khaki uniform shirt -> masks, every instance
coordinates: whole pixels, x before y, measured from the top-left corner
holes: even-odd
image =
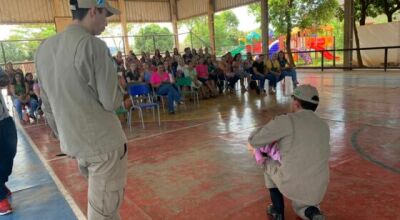
[[[104,41],[94,36],[78,25],[69,25],[66,30],[44,41],[38,49],[35,60],[39,82],[41,86],[41,97],[43,101],[45,114],[50,126],[59,138],[62,151],[69,155],[82,158],[94,156],[110,152],[122,147],[127,140],[120,123],[114,111],[121,106],[123,99],[123,94],[119,86],[117,68]]]
[[[328,163],[330,152],[330,133],[328,125],[312,111],[308,110],[301,110],[295,113],[279,116],[272,120],[267,125],[251,134],[249,138],[249,142],[252,146],[257,148],[265,146],[277,140],[281,156],[281,162],[279,166],[277,163],[271,163],[270,168],[267,162],[265,171],[283,194],[290,199],[307,204],[320,204],[327,188],[329,177],[329,168]]]

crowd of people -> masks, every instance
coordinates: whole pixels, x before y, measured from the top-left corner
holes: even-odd
[[[296,71],[288,62],[283,51],[273,55],[269,58],[262,55],[254,56],[250,53],[246,54],[245,60],[240,53],[234,56],[229,52],[219,59],[214,55],[209,53],[208,48],[200,48],[197,50],[193,48],[185,48],[183,55],[175,48],[172,53],[166,50],[163,56],[157,48],[152,56],[148,53],[142,52],[140,58],[135,54],[131,52],[124,58],[120,51],[114,57],[115,62],[118,66],[118,70],[122,76],[123,82],[120,83],[127,91],[130,84],[139,83],[145,83],[149,84],[157,95],[166,96],[168,100],[168,109],[170,113],[175,113],[174,104],[183,103],[182,91],[190,89],[197,89],[202,99],[206,99],[211,97],[215,97],[225,92],[234,93],[237,82],[240,82],[241,91],[245,92],[251,89],[255,90],[257,94],[275,94],[277,83],[287,77],[291,77],[295,88],[298,84]],[[132,104],[128,96],[126,96],[123,106],[128,109]],[[189,81],[191,86],[179,86],[181,81]],[[266,79],[269,83],[269,93],[264,89]]]
[[[0,88],[6,87],[20,120],[24,119],[23,110],[28,107],[29,117],[35,119],[35,113],[42,102],[46,118],[55,136],[59,138],[61,151],[76,160],[80,173],[88,179],[88,197],[87,218],[91,220],[120,219],[119,210],[123,201],[128,172],[128,140],[115,114],[120,106],[128,108],[132,100],[126,92],[130,90],[130,84],[147,83],[158,96],[167,96],[169,113],[175,113],[175,103],[181,104],[184,98],[181,91],[188,89],[197,89],[203,98],[215,97],[224,92],[234,92],[236,84],[240,81],[241,91],[255,89],[258,94],[268,94],[264,89],[265,80],[269,81],[269,94],[275,94],[277,83],[287,76],[291,77],[295,88],[298,84],[296,72],[287,61],[282,51],[270,58],[259,55],[254,61],[252,54],[248,53],[244,61],[241,54],[226,53],[219,61],[207,48],[198,50],[187,48],[182,56],[176,48],[171,55],[167,50],[163,56],[157,49],[152,57],[144,51],[140,59],[132,52],[124,59],[120,52],[112,59],[106,44],[95,36],[102,34],[107,24],[107,17],[120,14],[119,10],[110,6],[107,1],[71,0],[70,5],[73,22],[62,32],[45,40],[37,50],[35,62],[38,80],[34,80],[33,74],[15,70],[12,64],[8,63],[4,74],[0,66]],[[267,210],[274,220],[284,220],[284,195],[291,200],[297,215],[303,219],[320,220],[325,219],[318,207],[326,191],[329,178],[329,127],[314,113],[319,103],[319,95],[317,89],[308,85],[302,85],[294,90],[291,107],[293,113],[278,117],[250,135],[248,146],[252,152],[275,143],[279,151],[280,158],[272,162],[267,154],[264,173],[266,187],[270,193],[272,203]],[[8,199],[13,195],[6,185],[12,170],[17,144],[17,134],[14,122],[10,116],[2,96],[0,93],[0,134],[2,150],[0,159],[0,215],[6,215],[13,211]],[[189,84],[181,84],[182,80],[189,81]]]
[[[20,68],[14,69],[13,63],[8,62],[5,67],[5,73],[9,76],[10,83],[7,88],[7,93],[11,98],[17,115],[21,122],[25,123],[29,121],[29,118],[36,120],[35,112],[40,111],[40,91],[38,82],[34,79],[34,75],[30,72],[24,73]],[[26,110],[26,114],[22,114],[24,110]]]
[[[153,56],[143,51],[139,59],[132,51],[124,58],[120,51],[113,58],[121,76],[120,85],[128,92],[129,85],[137,83],[147,83],[157,95],[167,97],[168,110],[171,114],[175,113],[175,104],[183,104],[184,97],[182,95],[182,91],[193,89],[198,91],[201,98],[206,99],[211,97],[215,97],[225,92],[234,93],[237,82],[240,82],[241,91],[245,92],[251,89],[255,90],[257,94],[275,94],[277,83],[282,80],[287,76],[292,78],[294,87],[298,84],[296,71],[290,65],[282,51],[272,56],[271,59],[262,55],[254,56],[250,53],[246,54],[245,60],[240,53],[234,56],[229,52],[227,53],[218,60],[216,56],[209,53],[208,48],[193,49],[185,48],[184,53],[180,54],[176,48],[175,48],[172,54],[167,50],[163,56],[157,48]],[[36,121],[36,116],[35,112],[40,111],[40,87],[33,74],[29,72],[25,74],[20,68],[14,69],[13,64],[10,62],[5,65],[5,71],[10,79],[10,84],[8,87],[8,94],[11,98],[19,119],[24,123],[28,122],[30,118]],[[129,109],[132,105],[132,102],[127,92],[122,107]],[[268,93],[264,88],[266,79],[270,85]],[[189,86],[181,86],[183,81],[190,81]]]

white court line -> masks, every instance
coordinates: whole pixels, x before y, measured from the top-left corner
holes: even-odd
[[[351,158],[348,158],[337,163],[329,166],[331,167],[329,168],[334,168],[344,164],[351,161],[355,159],[356,158],[349,157]]]
[[[61,194],[62,194],[74,213],[78,220],[86,220],[86,217],[75,202],[70,194],[66,189],[59,178],[56,175],[48,163],[45,159],[41,154],[37,147],[37,146],[32,140],[25,130],[19,123],[20,122],[16,122],[17,128],[18,126],[19,131],[21,131],[26,138],[41,161],[49,173],[55,183]]]
[[[56,157],[52,159],[47,160],[48,162],[57,161],[62,159],[69,158],[68,156],[58,156],[60,157]]]
[[[166,134],[173,133],[179,131],[196,127],[207,124],[215,121],[213,120],[211,121],[210,121],[194,125],[180,128],[163,132],[160,133],[147,136],[136,138],[133,139],[128,141],[128,143],[133,143],[131,142],[141,140],[145,139],[160,136]]]

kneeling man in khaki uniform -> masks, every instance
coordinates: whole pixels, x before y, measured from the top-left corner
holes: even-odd
[[[319,209],[319,205],[323,198],[326,191],[329,179],[329,168],[328,163],[330,152],[330,133],[328,125],[314,113],[318,105],[319,101],[318,91],[313,87],[309,85],[301,85],[294,90],[292,105],[292,113],[277,117],[264,126],[250,135],[249,140],[249,146],[252,148],[260,148],[277,141],[281,158],[280,162],[271,160],[266,161],[264,174],[266,187],[269,189],[272,203],[268,208],[268,214],[277,220],[284,220],[284,204],[283,195],[290,199],[297,215],[303,219],[317,220],[321,220],[325,219]]]

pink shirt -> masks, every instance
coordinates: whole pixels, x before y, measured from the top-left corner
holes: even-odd
[[[256,160],[257,164],[263,164],[267,161],[265,157],[261,154],[264,153],[266,153],[269,157],[271,159],[279,162],[281,161],[281,157],[279,149],[276,141],[264,147],[258,148],[256,150],[254,155]]]
[[[198,77],[201,78],[208,78],[209,75],[208,70],[208,66],[204,64],[200,64],[196,66],[196,72],[198,73]]]
[[[153,85],[159,85],[163,82],[165,81],[169,82],[169,74],[166,72],[165,72],[160,76],[157,72],[153,72],[150,79],[150,84]]]

